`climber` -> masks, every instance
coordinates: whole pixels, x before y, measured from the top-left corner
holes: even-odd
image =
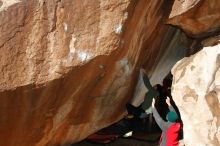
[[[130,103],[126,104],[126,109],[127,107],[128,114],[126,117],[126,119],[130,119],[130,126],[129,126],[131,131],[127,132],[124,136],[124,137],[128,137],[132,136],[133,130],[137,131],[141,131],[139,130],[144,128],[142,127],[141,127],[137,124],[139,119],[143,119],[142,122],[145,123],[146,118],[148,119],[147,126],[147,130],[150,132],[152,130],[153,122],[153,118],[151,104],[153,98],[159,98],[159,96],[162,96],[162,86],[159,84],[158,84],[153,87],[150,82],[148,77],[144,69],[141,69],[140,72],[143,77],[143,80],[144,84],[148,90],[148,91],[144,96],[144,101],[138,106],[137,107],[131,104]]]
[[[128,113],[128,118],[133,116],[141,118],[145,118],[147,115],[152,113],[151,104],[153,98],[157,98],[159,96],[163,94],[162,91],[162,86],[159,84],[158,84],[153,87],[150,82],[148,77],[144,69],[142,69],[140,70],[143,75],[143,79],[144,83],[148,90],[147,94],[146,92],[145,94],[144,101],[139,105],[141,106],[136,107],[129,103],[126,106]]]
[[[178,116],[176,112],[170,102],[170,98],[168,97],[167,96],[166,102],[168,105],[170,111],[168,112],[167,117],[167,122],[162,119],[157,111],[155,107],[155,99],[152,100],[152,107],[153,115],[155,119],[156,122],[161,129],[162,130],[162,134],[160,140],[160,146],[177,146],[179,145],[178,138],[181,125],[180,123],[176,122],[178,118]]]

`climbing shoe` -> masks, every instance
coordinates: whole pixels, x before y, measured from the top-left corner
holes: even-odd
[[[128,119],[131,119],[135,117],[133,116],[135,115],[129,114],[124,118]]]
[[[131,137],[133,133],[133,131],[131,131],[127,132],[127,133],[122,136],[124,137]]]

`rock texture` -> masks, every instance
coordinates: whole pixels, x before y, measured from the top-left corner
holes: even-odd
[[[184,125],[184,141],[187,146],[194,146],[192,145],[205,146],[207,145],[212,146],[220,146],[220,44],[209,47],[205,47],[199,52],[192,56],[183,59],[176,64],[172,70],[174,77],[172,90],[172,94],[174,99],[176,103],[179,108]],[[205,42],[210,42],[209,40]]]
[[[109,0],[109,1],[97,0],[0,0],[0,77],[1,75],[0,84],[0,145],[15,146],[48,146],[69,145],[84,138],[88,135],[116,121],[123,116],[125,109],[124,105],[130,100],[134,88],[135,82],[140,66],[144,62],[146,68],[150,74],[154,69],[151,65],[159,63],[158,55],[166,49],[161,47],[161,43],[169,27],[162,24],[168,16],[172,3],[170,2],[158,0],[151,1],[141,0],[136,1],[126,0]]]
[[[192,51],[191,43],[196,42],[188,38],[178,29],[164,25],[169,16],[168,23],[180,27],[190,35],[197,37],[209,36],[211,32],[219,31],[219,0],[202,1],[204,0],[185,1],[174,1],[158,0],[147,1],[143,0],[0,0],[0,115],[0,145],[13,146],[52,146],[69,145],[74,142],[80,141],[90,134],[120,119],[125,113],[125,105],[132,97],[140,67],[144,66],[153,84],[160,82],[176,61]],[[203,116],[218,117],[218,113],[209,108],[216,99],[214,95],[210,101],[208,97],[219,93],[211,91],[213,86],[207,94],[206,110],[210,112]],[[214,127],[212,133],[208,132],[213,143],[218,139],[215,133],[214,119],[209,126]],[[210,43],[216,46],[216,39],[202,42],[205,44]],[[179,67],[176,72],[182,72]]]
[[[126,10],[127,10],[129,2],[128,0],[116,1],[110,1],[106,2],[94,0],[89,2],[90,1],[51,0],[47,1],[41,0],[22,1],[8,0],[4,0],[1,9],[1,13],[0,17],[1,21],[1,39],[0,43],[1,49],[4,49],[1,55],[2,69],[1,75],[2,77],[0,87],[2,89],[9,89],[34,83],[37,84],[41,84],[61,77],[61,76],[69,71],[71,66],[76,66],[84,64],[95,57],[102,55],[107,55],[119,47],[120,35],[124,23],[127,18]],[[13,61],[9,62],[10,58],[14,58]]]
[[[170,15],[170,18],[167,23],[170,24],[177,26],[184,30],[188,35],[199,38],[214,35],[212,34],[220,31],[220,1],[218,0],[175,0],[174,4],[172,8],[172,11]]]
[[[219,61],[220,53],[219,36],[211,37],[219,34],[220,26],[219,19],[220,21],[220,1],[216,0],[204,1],[206,0],[184,0],[182,1],[175,1],[167,23],[179,27],[191,37],[195,38],[191,46],[194,50],[198,50],[202,48],[202,50],[196,54],[187,58],[185,58],[178,62],[172,70],[174,77],[172,91],[173,98],[179,108],[182,118],[184,126],[184,141],[187,146],[197,145],[202,146],[208,145],[213,146],[220,146],[220,133],[219,116],[220,98],[219,85],[220,59]]]

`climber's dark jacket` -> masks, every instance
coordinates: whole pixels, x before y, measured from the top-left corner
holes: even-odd
[[[148,109],[151,107],[152,100],[154,97],[158,97],[159,96],[159,92],[155,89],[153,88],[151,84],[147,75],[145,74],[143,74],[143,79],[144,83],[148,90],[148,91],[145,95],[145,97],[143,103],[141,104],[141,108],[146,111]]]

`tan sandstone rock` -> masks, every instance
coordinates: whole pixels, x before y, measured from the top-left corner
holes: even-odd
[[[199,52],[192,56],[183,59],[176,64],[172,70],[174,77],[172,91],[173,98],[179,108],[184,125],[184,141],[187,146],[220,146],[220,44],[213,46],[209,47],[205,47]]]
[[[156,65],[159,61],[158,56],[166,50],[160,46],[169,27],[162,24],[168,16],[172,3],[159,0],[150,1],[142,0],[138,1],[124,0],[9,0],[1,0],[0,7],[0,112],[0,145],[13,146],[48,146],[69,145],[74,142],[81,140],[90,134],[102,128],[111,124],[121,118],[125,112],[125,104],[129,101],[132,96],[136,78],[141,64],[145,63],[145,68],[152,73],[154,69],[152,64]]]
[[[172,8],[172,11],[170,15],[170,18],[167,23],[170,24],[177,26],[184,30],[188,35],[196,37],[202,37],[212,35],[212,34],[220,31],[220,1],[218,0],[175,0],[174,4]]]

